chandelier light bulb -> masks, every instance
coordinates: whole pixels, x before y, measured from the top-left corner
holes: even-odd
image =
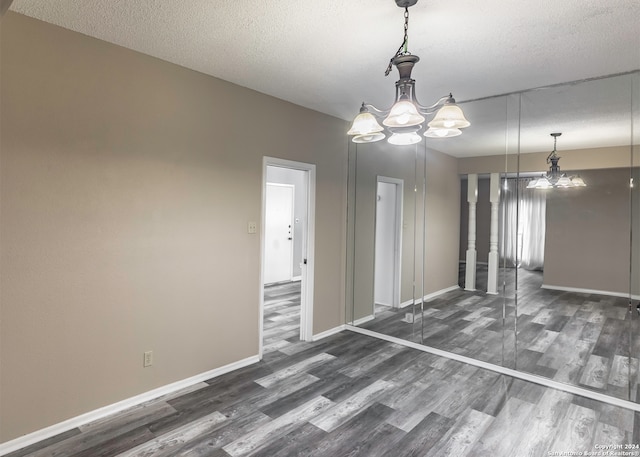
[[[407,99],[401,98],[391,109],[387,118],[383,120],[383,125],[390,127],[408,127],[422,124],[425,120],[423,116],[419,114],[414,104]]]
[[[381,132],[385,129],[380,125],[372,114],[366,111],[361,111],[359,115],[354,119],[351,129],[346,133],[349,135],[366,135]]]
[[[461,109],[453,102],[447,102],[436,114],[436,115],[432,121],[428,123],[428,126],[434,128],[455,128],[459,129],[468,127],[470,123],[465,117]]]

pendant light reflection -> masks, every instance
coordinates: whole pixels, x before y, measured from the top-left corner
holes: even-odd
[[[554,146],[552,151],[546,159],[547,164],[550,164],[549,172],[539,178],[531,180],[526,187],[529,189],[539,189],[562,188],[584,187],[587,185],[579,175],[573,176],[568,176],[560,171],[558,163],[561,157],[557,153],[557,138],[563,134],[561,133],[552,133],[550,134],[554,139]]]

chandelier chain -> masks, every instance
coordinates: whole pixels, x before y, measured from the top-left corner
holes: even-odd
[[[404,19],[405,17],[404,26],[404,35],[402,43],[394,55],[391,59],[385,72],[385,76],[388,76],[392,69],[393,65],[393,59],[398,56],[410,54],[408,51],[408,36],[409,14],[408,8],[409,7],[405,6]]]

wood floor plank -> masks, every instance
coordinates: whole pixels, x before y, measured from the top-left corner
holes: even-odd
[[[533,410],[532,418],[527,425],[527,432],[522,435],[517,445],[513,450],[513,455],[525,457],[536,457],[546,455],[551,445],[549,438],[555,436],[558,425],[564,418],[571,401],[572,395],[556,390],[546,389],[542,397]]]
[[[593,450],[595,430],[597,422],[595,410],[571,404],[568,409],[566,417],[559,425],[555,439],[549,447],[549,451],[565,452],[570,451],[578,453]]]
[[[256,383],[266,388],[271,387],[279,382],[303,371],[309,370],[327,361],[335,358],[333,355],[322,353],[287,367],[267,376],[255,380]]]
[[[609,365],[609,359],[592,354],[588,359],[581,378],[580,380],[580,384],[601,389],[605,387],[608,381],[610,368]]]
[[[253,411],[253,408],[243,408],[244,413],[238,413],[232,414],[224,413],[229,418],[221,427],[196,439],[191,440],[183,445],[180,449],[175,449],[171,457],[184,457],[205,456],[209,457],[210,455],[229,456],[222,448],[224,446],[234,441],[258,428],[271,422],[271,419],[258,411]]]
[[[512,451],[518,444],[521,440],[521,436],[528,428],[528,426],[534,406],[529,403],[516,398],[509,398],[506,402],[504,407],[495,419],[484,429],[483,433],[471,448],[468,454],[475,457],[482,457],[507,456],[514,455]],[[505,433],[506,429],[510,433]]]
[[[310,420],[309,422],[319,428],[327,432],[331,432],[337,427],[350,419],[366,406],[372,404],[377,398],[387,391],[395,387],[393,384],[383,380],[378,380],[341,402],[334,405],[319,415]]]
[[[327,433],[320,429],[308,423],[305,423],[290,432],[274,440],[270,443],[252,453],[252,457],[277,457],[306,456],[316,448],[316,443],[320,442],[326,437]]]
[[[445,435],[425,454],[425,457],[462,457],[468,455],[476,455],[469,453],[471,449],[484,433],[494,419],[494,417],[469,408],[460,418],[453,427],[449,429]]]
[[[220,427],[220,424],[227,420],[227,417],[217,411],[176,429],[172,431],[145,442],[125,452],[118,454],[118,457],[170,457],[175,455],[176,451],[190,441]]]
[[[392,412],[388,407],[375,403],[371,403],[326,435],[320,442],[316,443],[316,447],[303,454],[307,457],[340,456],[350,457],[361,455],[362,450],[369,449],[367,443],[375,441],[379,434],[379,426],[385,426],[384,420]],[[385,435],[390,431],[386,430]]]
[[[439,442],[442,438],[451,428],[455,424],[455,420],[441,416],[433,412],[430,413],[405,436],[394,448],[394,452],[387,455],[393,455],[407,457],[416,457],[423,456]]]
[[[332,406],[333,402],[323,397],[318,397],[312,400],[282,416],[269,422],[223,447],[224,451],[233,457],[247,455],[254,451],[259,447],[267,445],[267,440],[284,435],[303,423],[311,420],[318,415]]]

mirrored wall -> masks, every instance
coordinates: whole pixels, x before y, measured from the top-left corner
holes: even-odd
[[[424,140],[415,146],[393,146],[384,141],[368,144],[350,143],[349,154],[347,320],[353,326],[627,400],[638,401],[640,338],[640,72],[566,84],[462,103],[466,117],[473,123],[460,137]],[[550,186],[542,185],[540,178],[549,178]]]

